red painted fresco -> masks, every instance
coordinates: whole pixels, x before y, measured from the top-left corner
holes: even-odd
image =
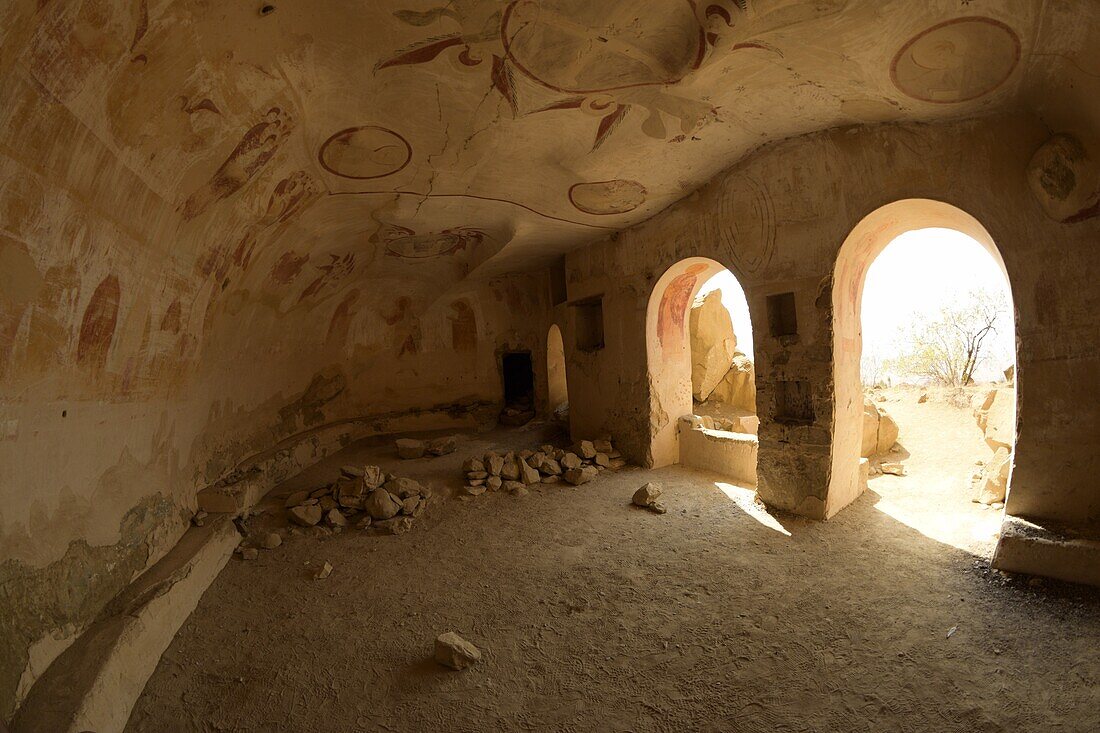
[[[116,328],[120,299],[120,286],[117,277],[111,274],[102,280],[94,292],[84,313],[79,334],[77,350],[77,362],[100,370],[105,364]]]
[[[392,338],[391,342],[398,350],[398,357],[407,353],[414,354],[420,351],[421,333],[419,320],[413,312],[411,300],[407,297],[401,296],[394,301],[395,311],[389,315],[382,313],[381,315],[385,323],[392,327]]]
[[[672,280],[665,290],[659,307],[657,328],[659,341],[664,348],[671,345],[683,338],[684,323],[692,294],[694,292],[699,274],[706,269],[706,265],[701,263],[689,266],[686,271]]]
[[[309,260],[309,254],[299,255],[292,251],[286,251],[272,267],[271,278],[275,282],[283,284],[289,284],[299,275],[304,265]]]
[[[290,119],[279,107],[272,107],[262,120],[247,131],[236,147],[207,183],[188,198],[182,209],[184,219],[191,219],[201,213],[211,204],[235,193],[267,164],[288,136],[291,128]]]
[[[351,320],[354,315],[354,308],[359,295],[359,290],[351,290],[336,308],[331,319],[326,337],[326,346],[333,346],[342,347],[347,340]]]
[[[477,330],[476,317],[470,305],[465,301],[459,301],[452,303],[450,307],[454,313],[450,316],[452,336],[452,348],[458,352],[466,352],[475,351],[477,346]]]
[[[181,304],[179,299],[175,299],[169,306],[161,320],[160,327],[161,331],[175,334],[179,333],[181,326]]]
[[[317,267],[321,274],[304,289],[298,300],[299,303],[319,293],[328,286],[337,283],[353,271],[355,263],[355,256],[352,252],[343,255],[329,254],[330,261]]]

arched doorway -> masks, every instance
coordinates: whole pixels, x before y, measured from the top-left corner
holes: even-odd
[[[831,516],[856,498],[866,487],[868,462],[860,458],[864,451],[865,399],[861,373],[863,342],[861,310],[867,274],[872,264],[889,244],[906,232],[933,228],[953,230],[967,236],[984,247],[1007,281],[1007,273],[999,252],[985,227],[972,216],[952,205],[927,199],[907,199],[883,206],[861,220],[843,243],[835,265],[832,295],[834,406],[830,484],[826,505],[826,516]],[[1013,404],[1011,442],[1015,442],[1015,417]]]
[[[741,432],[741,416],[735,412],[723,414],[709,406],[710,415],[696,416],[696,406],[708,400],[708,395],[745,389],[744,379],[726,384],[723,378],[731,371],[736,372],[735,359],[745,356],[734,347],[743,341],[751,354],[751,327],[745,326],[735,341],[732,330],[724,340],[705,342],[706,352],[701,353],[697,339],[694,360],[692,345],[692,321],[711,321],[716,313],[730,329],[731,317],[717,300],[723,300],[721,292],[714,292],[711,298],[697,298],[701,290],[717,275],[727,276],[736,285],[733,274],[717,261],[701,257],[690,257],[670,267],[657,282],[649,298],[646,323],[647,357],[647,376],[650,398],[649,420],[650,436],[647,464],[653,468],[680,462],[726,474],[744,484],[755,485],[757,444],[754,414],[751,431]],[[755,414],[755,389],[751,361],[748,365],[751,397],[744,400]],[[743,300],[743,293],[737,284],[736,293]],[[743,309],[747,323],[747,303]],[[705,374],[700,377],[701,363]]]
[[[563,338],[559,327],[554,323],[549,329],[547,339],[547,405],[550,416],[568,425],[568,408],[569,400],[566,371],[566,365]]]

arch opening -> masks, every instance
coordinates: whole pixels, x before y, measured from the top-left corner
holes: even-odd
[[[569,399],[564,344],[560,328],[556,324],[552,324],[549,329],[547,337],[547,405],[550,416],[558,422],[568,425],[569,407]]]
[[[866,216],[846,239],[837,258],[833,286],[834,384],[834,423],[827,517],[852,501],[870,484],[879,496],[877,507],[934,538],[971,551],[981,544],[991,549],[1001,514],[1004,504],[1015,446],[1016,419],[1015,324],[1007,273],[999,252],[985,227],[969,214],[944,202],[915,199],[891,203]]]
[[[669,267],[651,292],[647,313],[647,374],[650,393],[650,441],[647,462],[653,467],[679,463],[715,471],[741,484],[755,487],[759,421],[756,415],[756,392],[751,319],[745,294],[733,273],[717,261],[694,256]]]

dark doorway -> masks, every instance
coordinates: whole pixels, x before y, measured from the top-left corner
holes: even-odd
[[[522,425],[534,417],[534,378],[531,354],[528,350],[521,352],[507,352],[502,355],[502,369],[505,405],[501,417],[501,423],[512,425]]]

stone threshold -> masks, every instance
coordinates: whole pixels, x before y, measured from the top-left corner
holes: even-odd
[[[1001,526],[1001,535],[992,559],[992,567],[1004,571],[1045,576],[1067,581],[1100,587],[1100,530],[1081,531],[1052,524],[1041,524],[1007,514]]]

